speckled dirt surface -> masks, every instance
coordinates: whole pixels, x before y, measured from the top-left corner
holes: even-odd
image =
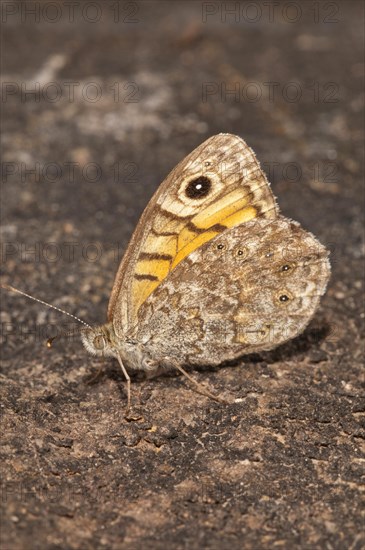
[[[103,323],[114,274],[140,213],[161,180],[182,157],[209,136],[221,131],[239,134],[252,146],[271,180],[283,214],[299,221],[331,249],[333,275],[317,315],[302,337],[270,353],[245,358],[238,364],[195,372],[196,378],[214,391],[241,400],[226,407],[195,393],[181,377],[173,375],[134,382],[135,421],[124,420],[126,390],[117,363],[88,356],[77,338],[57,341],[51,351],[44,346],[45,337],[70,328],[67,318],[16,295],[1,291],[2,363],[1,549],[27,549],[164,548],[259,549],[286,548],[359,550],[365,546],[362,510],[364,453],[363,288],[363,66],[363,6],[361,2],[302,2],[296,12],[281,3],[271,12],[266,3],[241,3],[239,11],[229,16],[225,2],[130,2],[126,5],[106,1],[82,12],[82,1],[71,18],[63,2],[55,3],[36,20],[24,7],[41,3],[3,3],[3,72],[2,279],[94,323]],[[26,94],[38,82],[39,95]],[[101,376],[90,381],[101,367]]]

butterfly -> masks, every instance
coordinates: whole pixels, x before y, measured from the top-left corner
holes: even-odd
[[[183,367],[187,365],[217,365],[250,353],[271,349],[299,335],[312,318],[325,291],[330,274],[328,252],[311,233],[304,230],[298,223],[280,215],[274,195],[254,153],[240,137],[229,134],[218,134],[205,141],[177,165],[158,188],[141,217],[117,272],[109,302],[107,323],[101,326],[82,328],[81,335],[84,346],[91,354],[115,357],[119,362],[128,386],[128,412],[131,401],[131,388],[129,370],[153,371],[162,367],[174,367],[196,383]]]
[[[141,217],[117,272],[108,307],[108,322],[100,327],[82,330],[82,340],[87,350],[93,354],[116,357],[128,382],[128,407],[130,403],[130,380],[127,369],[153,370],[165,365],[183,370],[183,365],[217,365],[245,354],[271,349],[293,338],[302,332],[314,314],[328,282],[330,271],[328,252],[311,233],[304,230],[298,223],[280,215],[274,195],[254,153],[240,137],[229,134],[218,134],[206,140],[175,167],[156,191]]]

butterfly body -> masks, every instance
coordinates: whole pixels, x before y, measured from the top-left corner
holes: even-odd
[[[141,218],[117,273],[108,309],[108,323],[101,327],[83,332],[83,341],[89,352],[117,357],[121,364],[134,369],[150,370],[164,365],[205,364],[216,365],[245,354],[274,348],[301,333],[312,317],[325,290],[330,271],[327,251],[312,234],[301,228],[299,224],[280,215],[274,196],[253,152],[241,138],[228,134],[220,134],[209,139],[190,154],[171,172],[152,198]]]

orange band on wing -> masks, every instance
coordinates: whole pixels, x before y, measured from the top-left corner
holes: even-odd
[[[172,263],[171,269],[175,268],[182,260],[199,247],[205,243],[211,240],[221,232],[219,231],[209,231],[209,230],[199,235],[194,239],[189,242],[179,250]]]
[[[173,216],[161,208],[159,217],[157,217],[152,232],[148,235],[136,264],[136,269],[132,285],[133,307],[133,316],[137,313],[140,307],[148,297],[161,283],[176,266],[194,251],[217,236],[224,230],[246,222],[254,218],[258,215],[257,209],[251,205],[252,197],[241,187],[235,189],[208,205],[196,215],[189,219],[177,215]]]
[[[224,224],[224,219],[238,211],[241,210],[249,205],[249,199],[248,195],[242,196],[242,189],[235,189],[235,190],[216,201],[206,208],[200,213],[195,216],[192,221],[196,227],[200,228],[207,229],[217,224]]]
[[[192,240],[182,247],[178,246],[178,251],[171,265],[171,269],[175,268],[183,259],[205,243],[211,240],[224,230],[225,228],[229,228],[248,221],[256,217],[257,213],[256,209],[253,207],[247,207],[232,213],[228,216],[224,217],[225,208],[221,213],[222,215],[219,219],[215,217],[215,226],[218,229],[209,229],[203,233],[200,234]],[[231,212],[231,208],[227,208],[227,211]],[[180,242],[180,235],[179,237],[179,244]]]

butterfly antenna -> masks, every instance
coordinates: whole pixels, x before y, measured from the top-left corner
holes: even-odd
[[[46,342],[46,346],[49,348],[51,348],[55,339],[63,338],[71,336],[74,336],[80,333],[80,332],[85,329],[81,329],[73,331],[63,332],[53,337],[48,338]]]
[[[78,317],[66,311],[40,299],[34,297],[8,284],[2,283],[0,287],[5,289],[19,294],[24,296],[45,306],[55,310],[72,318],[82,324],[89,329],[93,328],[90,325]],[[68,332],[60,334],[47,340],[47,347],[51,347],[54,340],[59,337],[62,337],[76,334],[77,332],[73,331]]]

